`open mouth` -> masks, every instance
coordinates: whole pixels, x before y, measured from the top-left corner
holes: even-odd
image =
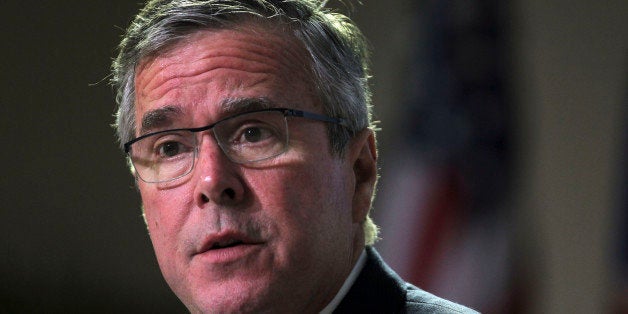
[[[238,259],[249,253],[253,252],[254,250],[259,249],[259,245],[263,243],[255,238],[249,237],[246,233],[229,230],[219,233],[209,234],[195,250],[194,255],[213,256],[214,259],[222,261],[229,259]]]
[[[230,264],[246,261],[251,261],[251,255],[259,253],[262,247],[263,242],[257,240],[247,236],[246,234],[232,231],[228,231],[218,234],[212,234],[205,238],[202,245],[196,249],[194,255],[199,257],[203,262],[209,265],[232,265]]]
[[[210,250],[223,249],[233,247],[244,244],[244,242],[240,240],[233,239],[231,240],[224,241],[218,242],[214,242],[210,248],[208,249]]]

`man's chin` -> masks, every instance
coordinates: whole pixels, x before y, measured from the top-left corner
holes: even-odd
[[[268,285],[261,282],[253,281],[248,281],[244,282],[235,280],[227,280],[227,281],[214,284],[210,286],[206,284],[202,287],[192,289],[193,295],[185,300],[179,296],[182,301],[191,313],[256,313],[269,312],[271,309],[276,310],[281,301],[273,296],[272,289]]]

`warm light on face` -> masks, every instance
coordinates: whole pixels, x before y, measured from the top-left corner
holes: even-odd
[[[199,138],[198,133],[206,131],[212,131],[218,144],[227,157],[233,162],[242,164],[255,163],[275,157],[285,152],[289,145],[289,133],[287,117],[297,117],[337,124],[344,125],[344,120],[299,110],[282,108],[269,108],[237,114],[220,120],[204,127],[166,130],[149,133],[134,139],[124,144],[125,150],[131,160],[136,175],[143,181],[149,183],[161,183],[175,180],[187,175],[193,170],[198,150]]]
[[[340,120],[320,115],[322,110],[307,71],[308,53],[294,39],[276,30],[272,31],[253,25],[246,28],[200,31],[164,56],[158,57],[138,72],[136,83],[137,97],[136,117],[148,121],[136,121],[142,135],[126,146],[140,178],[138,182],[151,239],[162,273],[170,286],[191,312],[317,312],[331,300],[350,271],[364,245],[361,224],[370,205],[370,197],[356,197],[357,190],[372,193],[372,189],[356,189],[356,182],[366,177],[355,173],[355,159],[362,147],[349,145],[344,157],[332,154],[326,123],[344,123]],[[269,106],[232,112],[225,104],[234,99],[245,100],[267,100]],[[164,185],[144,182],[168,180],[184,176],[184,180]],[[355,212],[353,203],[365,199],[364,212]],[[171,115],[167,121],[155,114],[166,110]],[[262,160],[263,166],[249,163]],[[294,106],[291,110],[277,107]]]

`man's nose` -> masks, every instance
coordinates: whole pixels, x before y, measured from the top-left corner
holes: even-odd
[[[225,154],[214,139],[213,134],[204,134],[198,148],[198,154],[194,174],[195,185],[196,183],[194,194],[195,200],[199,207],[204,207],[211,203],[221,205],[232,205],[242,201],[245,190],[241,175],[239,171],[239,165],[231,161]]]

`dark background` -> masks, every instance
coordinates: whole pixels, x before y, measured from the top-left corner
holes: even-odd
[[[140,212],[140,201],[111,127],[115,109],[114,94],[108,83],[109,67],[121,35],[140,6],[139,1],[54,1],[24,2],[8,0],[0,3],[0,26],[2,31],[0,113],[2,144],[0,200],[0,313],[177,313],[186,311],[167,287],[160,274]],[[626,192],[622,174],[625,169],[626,90],[628,39],[628,3],[620,0],[597,1],[589,0],[569,1],[553,0],[538,2],[518,1],[500,8],[499,17],[507,21],[503,53],[509,104],[511,156],[508,200],[510,247],[515,252],[508,261],[515,275],[528,284],[517,300],[531,306],[521,307],[521,311],[535,313],[582,312],[606,312],[624,297],[621,276],[625,266],[617,266],[618,239],[627,232],[618,202]],[[423,57],[416,52],[417,31],[429,34],[417,21],[435,1],[365,1],[352,14],[373,45],[375,109],[384,131],[380,133],[382,180],[377,204],[386,204],[386,199],[397,192],[390,174],[399,148],[394,140],[405,134],[399,119],[405,115],[404,101],[412,91],[407,85],[412,60]],[[466,13],[464,1],[446,1],[461,8],[453,13]],[[395,226],[382,226],[385,243]],[[492,1],[474,1],[491,5]]]
[[[108,85],[109,66],[122,32],[139,8],[137,1],[45,1],[33,2],[3,1],[0,5],[2,32],[2,91],[1,96],[2,146],[9,148],[2,153],[2,162],[5,166],[2,177],[2,256],[0,262],[0,313],[44,312],[73,313],[156,312],[167,313],[186,312],[169,290],[160,275],[139,210],[140,201],[110,126],[115,108],[112,89]]]

